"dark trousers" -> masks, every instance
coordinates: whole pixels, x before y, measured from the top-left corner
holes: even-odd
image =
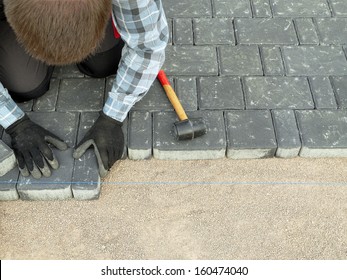
[[[25,52],[24,48],[19,44],[13,31],[5,19],[0,20],[0,81],[9,92],[12,98],[17,102],[22,102],[37,98],[41,96],[48,91],[54,67],[33,58]],[[112,24],[111,18],[106,31],[106,35],[102,43],[96,52],[85,60],[77,65],[81,72],[89,76],[97,78],[101,78],[116,74],[118,67],[124,42],[120,39],[115,39]]]

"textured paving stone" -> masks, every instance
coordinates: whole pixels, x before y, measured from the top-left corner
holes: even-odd
[[[212,16],[212,9],[210,0],[193,0],[195,1],[187,0],[162,0],[164,8],[166,15],[169,18],[186,17],[197,17]]]
[[[15,200],[19,199],[19,196],[16,187],[19,175],[19,172],[18,168],[14,168],[6,174],[4,176],[0,177],[0,201],[4,201]]]
[[[347,108],[347,77],[332,77],[331,80],[336,93],[336,97],[339,109],[340,108]]]
[[[220,61],[221,69],[221,73],[224,75],[235,75],[239,76],[246,75],[244,76],[257,75],[263,75],[263,72],[261,62],[260,55],[258,47],[254,46],[236,46],[234,47],[226,46],[219,47],[220,52],[220,56],[221,62]]]
[[[300,45],[310,44],[317,45],[319,44],[319,40],[314,23],[313,24],[312,18],[298,18],[296,19],[295,20],[295,24]]]
[[[203,77],[199,79],[200,109],[244,109],[244,101],[242,89],[241,82],[239,78],[227,77]]]
[[[197,101],[197,82],[195,78],[193,77],[181,77],[176,79],[176,93],[183,107],[186,111],[193,111],[197,110],[198,106]]]
[[[149,91],[147,93],[142,99],[133,106],[132,111],[136,110],[149,111],[153,112],[154,111],[173,110],[172,106],[171,105],[163,88],[158,80],[155,80]],[[174,88],[174,82],[172,78],[169,78],[170,83]]]
[[[274,19],[254,19],[240,18],[235,20],[235,27],[237,39],[237,42],[241,44],[285,44],[290,45],[298,43],[296,33],[294,27],[293,21],[289,19],[284,19],[280,18]]]
[[[261,53],[261,57],[263,62],[263,67],[265,76],[278,75],[283,76],[285,73],[284,67],[281,54],[281,51],[279,47],[272,47],[262,46],[260,49]]]
[[[151,158],[152,154],[152,116],[150,112],[141,112],[137,111],[130,114],[129,121],[128,154],[129,158],[133,160],[140,160],[147,159]]]
[[[203,18],[198,18],[193,20],[194,26],[194,35],[195,41],[194,39],[196,45],[221,44],[230,44],[234,45],[235,44],[233,24],[232,19],[228,18],[213,18],[209,19]]]
[[[261,110],[237,110],[226,112],[227,139],[228,143],[227,152],[227,157],[234,159],[243,159],[262,158],[273,157],[275,154],[277,146],[271,115],[269,111]]]
[[[166,72],[167,75],[190,75],[188,76],[197,75],[218,75],[218,70],[217,55],[216,48],[211,46],[168,46],[166,50],[166,60],[163,68]]]
[[[215,0],[212,2],[214,5],[214,16],[221,17],[252,17],[252,13],[251,9],[250,2],[249,0]]]
[[[347,157],[347,110],[310,110],[308,111],[296,111],[299,128],[303,145],[300,154],[303,157]]]
[[[171,19],[167,19],[169,32],[169,37],[168,44],[172,45],[173,41],[173,20]]]
[[[317,16],[326,17],[330,17],[331,15],[330,10],[328,4],[326,0],[271,0],[274,16],[285,17],[313,17]]]
[[[57,111],[99,111],[103,108],[104,101],[105,79],[63,79],[60,86],[60,90],[57,103]]]
[[[173,21],[174,34],[173,36],[174,40],[173,41],[175,45],[193,45],[194,41],[193,34],[193,26],[192,19],[188,18],[178,18]]]
[[[347,16],[347,2],[344,0],[330,0],[331,5],[335,15],[340,16]]]
[[[321,42],[324,44],[331,45],[329,44],[334,44],[338,45],[347,44],[347,18],[318,18],[316,20],[320,37],[321,37]]]
[[[13,150],[9,147],[2,141],[0,139],[0,178],[10,171],[11,170],[16,166],[16,159]]]
[[[297,125],[294,110],[273,110],[272,113],[273,120],[278,147],[276,153],[276,157],[286,158],[290,158],[298,156],[301,148],[301,142]]]
[[[313,109],[314,105],[308,82],[305,77],[246,77],[244,80],[246,107],[248,109]]]
[[[17,183],[17,188],[19,195],[22,200],[64,200],[72,198],[71,185],[74,161],[72,155],[72,149],[67,149],[69,150],[63,151],[56,150],[55,155],[59,161],[60,165],[59,169],[53,171],[51,177],[47,178],[35,179],[32,177],[24,177],[20,175],[18,185]]]
[[[172,112],[164,112],[154,113],[153,152],[154,157],[158,159],[183,160],[208,159],[216,159],[225,157],[226,148],[225,129],[224,127],[223,112],[219,111],[197,111],[195,112],[189,112],[188,114],[190,118],[202,117],[205,119],[207,126],[207,134],[196,139],[184,141],[179,141],[175,139],[172,130],[173,123],[177,121],[176,115]]]
[[[329,77],[310,77],[309,80],[314,101],[315,105],[315,108],[320,109],[335,109],[337,108],[337,104],[334,92],[332,86],[330,82]]]
[[[76,65],[69,65],[67,66],[55,67],[54,70],[52,77],[61,79],[64,78],[83,78],[84,76],[84,74],[80,72]]]
[[[33,111],[42,112],[51,112],[55,111],[58,95],[59,91],[60,81],[59,79],[52,79],[51,82],[49,91],[39,98],[34,100]]]
[[[330,75],[347,75],[347,61],[344,53],[341,47],[337,46],[286,46],[282,48],[284,60],[286,65],[287,73],[289,75],[310,76],[321,75],[325,76]]]
[[[260,18],[267,18],[272,17],[272,13],[270,5],[269,0],[253,0],[251,2],[253,6],[253,12],[255,17]]]

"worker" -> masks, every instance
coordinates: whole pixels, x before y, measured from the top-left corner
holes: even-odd
[[[0,0],[0,124],[11,137],[11,144],[15,154],[20,172],[24,176],[32,175],[34,178],[49,177],[52,169],[57,169],[59,165],[50,144],[61,150],[67,149],[66,143],[55,135],[53,131],[48,131],[35,123],[18,107],[17,103],[35,99],[43,95],[49,90],[50,80],[55,66],[60,65],[76,64],[81,72],[91,77],[102,78],[115,74],[113,85],[102,110],[94,124],[74,150],[73,157],[80,158],[88,148],[93,147],[98,161],[100,174],[103,178],[115,162],[122,157],[124,146],[124,136],[122,130],[122,124],[133,105],[147,93],[163,64],[165,57],[165,49],[168,39],[168,27],[161,0]]]

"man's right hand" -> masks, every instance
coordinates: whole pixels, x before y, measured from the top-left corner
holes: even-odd
[[[5,130],[10,135],[11,139],[12,148],[17,159],[19,170],[23,176],[28,176],[31,174],[34,178],[38,179],[43,176],[48,178],[51,174],[50,168],[58,169],[59,164],[52,150],[49,146],[48,143],[52,144],[60,150],[66,150],[68,145],[59,138],[50,132],[30,120],[26,114],[24,117],[14,123]]]

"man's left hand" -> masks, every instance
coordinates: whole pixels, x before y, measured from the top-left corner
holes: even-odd
[[[105,177],[108,171],[113,165],[114,163],[122,157],[124,148],[124,136],[122,130],[122,123],[117,121],[106,115],[101,111],[99,116],[97,120],[78,145],[73,154],[73,157],[77,159],[81,157],[90,146],[94,146],[94,150],[97,158],[99,169],[99,173],[101,177]]]

